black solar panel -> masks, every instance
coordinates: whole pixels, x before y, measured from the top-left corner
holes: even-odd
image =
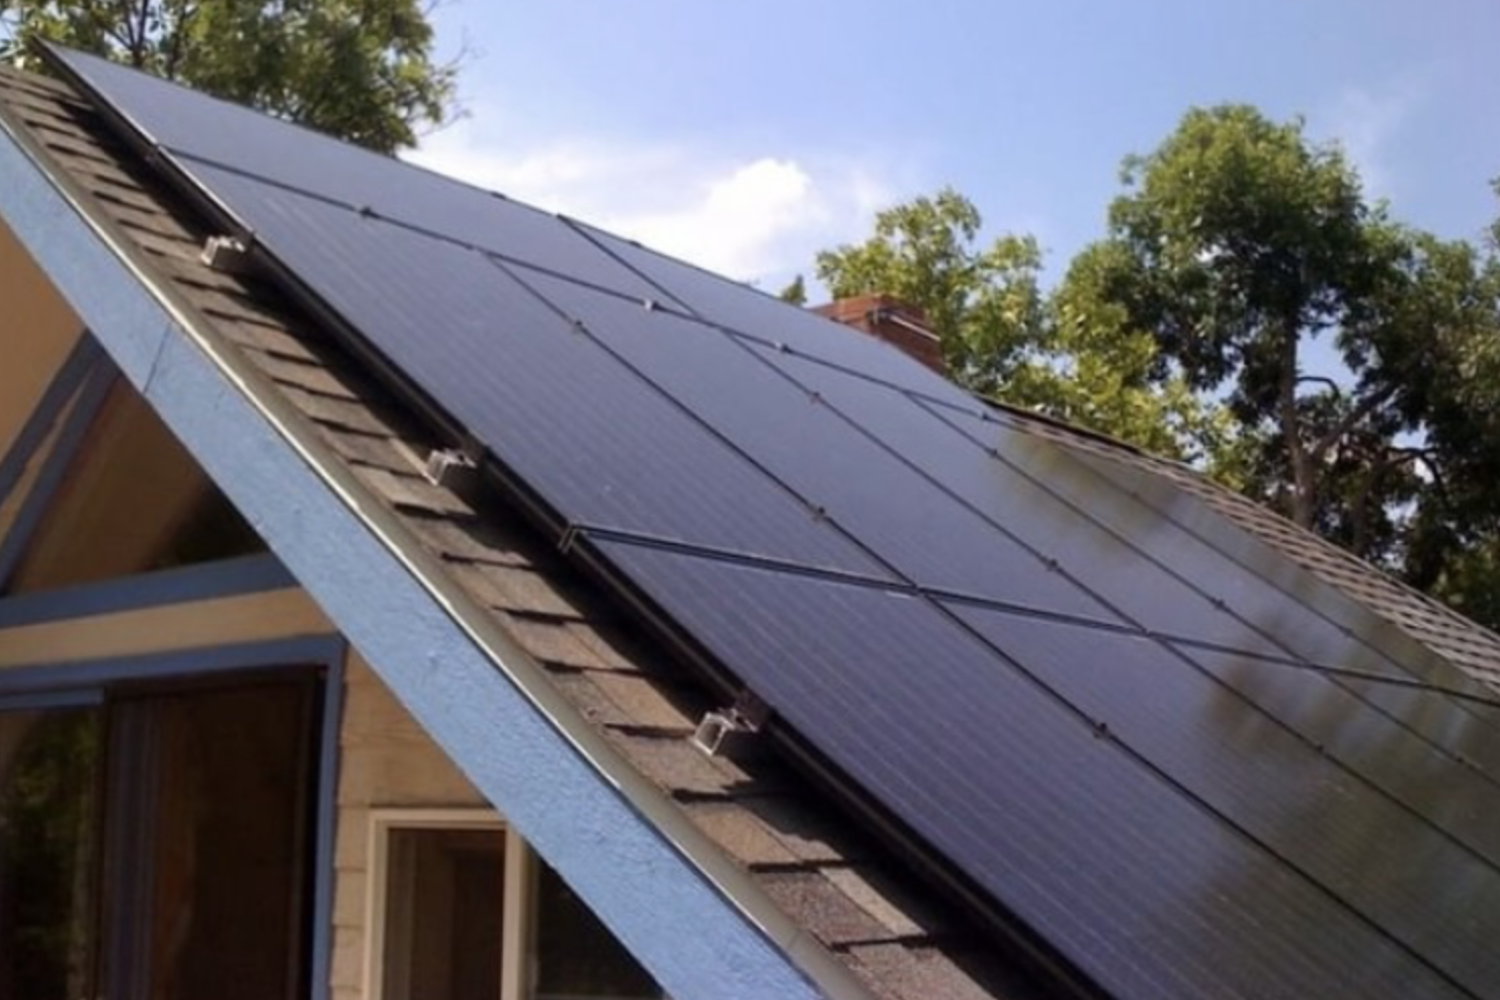
[[[1118,998],[1500,996],[1500,954],[1487,944],[1500,927],[1500,753],[1488,691],[1448,666],[1386,647],[1371,618],[1285,561],[1198,529],[1214,515],[1187,493],[1153,490],[994,414],[895,350],[754,291],[593,230],[78,55],[60,57],[368,343],[485,446],[624,580],[768,703],[803,740],[994,901]]]
[[[238,217],[252,221],[257,238],[298,274],[318,274],[317,291],[395,364],[444,403],[451,413],[574,524],[763,558],[805,563],[846,572],[880,574],[880,567],[788,491],[775,484],[667,397],[627,369],[483,253],[222,169],[188,161],[193,172]],[[713,468],[713,475],[693,476],[698,468]]]
[[[1274,784],[1278,768],[1319,768],[1316,753],[1283,752],[1286,738],[1264,718],[1251,730],[1229,705],[1222,712],[1242,724],[1235,741],[1216,745],[1211,728],[1222,718],[1212,699],[1191,706],[1191,716],[1173,719],[1182,699],[1151,689],[1182,683],[1150,641],[1020,618],[1002,657],[932,604],[912,595],[837,584],[605,541],[605,553],[728,663],[754,663],[757,687],[800,732],[847,767],[866,790],[900,813],[949,857],[965,859],[987,888],[1118,995],[1147,997],[1460,996],[1423,962],[1411,960],[1400,940],[1362,919],[1246,830],[1243,818],[1225,816],[1107,727],[1110,719],[1156,715],[1163,741],[1195,743],[1168,749],[1212,754],[1209,761],[1181,760],[1203,786],[1226,777],[1209,770],[1248,748],[1250,758],[1224,792],[1247,797]],[[1368,818],[1349,806],[1347,782],[1322,789],[1300,769],[1292,796],[1277,793],[1262,808],[1266,827],[1282,821],[1284,837],[1322,833],[1309,818],[1330,811],[1333,825]],[[1087,707],[1106,711],[1093,716],[1045,684],[1077,670],[1076,689],[1104,680]],[[1344,848],[1375,847],[1346,826]],[[1361,863],[1347,870],[1350,881],[1381,871]],[[1487,969],[1492,960],[1474,954],[1469,965]],[[1434,931],[1463,921],[1455,912]],[[1111,696],[1141,705],[1109,706]],[[1353,803],[1368,805],[1374,797],[1356,794]]]
[[[908,390],[929,395],[935,399],[960,404],[966,397],[955,386],[894,350],[870,338],[853,336],[846,330],[809,312],[792,308],[775,297],[671,259],[627,241],[579,225],[604,247],[705,320],[783,347],[791,353],[803,354],[855,370]]]

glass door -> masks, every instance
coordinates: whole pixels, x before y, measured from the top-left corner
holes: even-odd
[[[46,1000],[72,1000],[93,996],[94,916],[91,904],[95,882],[98,833],[96,798],[101,719],[98,707],[0,712],[0,996]]]
[[[98,708],[0,713],[0,997],[54,1000],[106,997],[110,1000],[292,1000],[307,993],[317,681],[311,672],[281,673],[161,687],[109,689]]]

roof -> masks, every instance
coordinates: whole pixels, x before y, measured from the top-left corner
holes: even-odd
[[[547,672],[570,703],[727,855],[745,870],[788,915],[843,961],[877,998],[1035,997],[1037,988],[964,927],[964,921],[866,834],[827,808],[818,789],[771,758],[734,763],[701,755],[687,742],[703,712],[718,707],[701,688],[684,681],[675,654],[641,635],[576,569],[568,567],[517,510],[489,502],[482,518],[465,499],[421,475],[434,438],[311,319],[266,282],[224,274],[203,264],[200,251],[213,231],[110,136],[97,111],[70,88],[49,79],[0,69],[0,120],[26,129],[57,168],[79,183],[102,218],[139,249],[159,280],[204,317],[261,372],[366,486],[444,566],[455,582],[485,608]]]
[[[560,556],[547,467],[516,483],[517,452],[503,481],[477,493],[436,486],[418,474],[421,458],[456,422],[442,373],[420,368],[441,346],[422,342],[411,366],[344,339],[357,300],[338,305],[317,251],[285,241],[266,281],[207,269],[197,251],[225,226],[224,201],[258,215],[257,236],[278,254],[276,223],[316,217],[346,262],[386,249],[334,238],[354,212],[278,179],[271,201],[250,165],[162,151],[221,203],[197,204],[169,166],[147,165],[142,133],[174,125],[122,108],[135,133],[104,121],[109,102],[32,78],[4,76],[3,116],[55,172],[87,192],[86,212],[123,234],[150,275],[237,349],[464,591],[543,667],[560,695],[774,901],[876,996],[1023,996],[1035,988],[1005,955],[1025,954],[1032,977],[1122,996],[1269,994],[1289,984],[1366,995],[1486,996],[1497,980],[1482,942],[1500,919],[1500,845],[1482,819],[1496,792],[1493,696],[1495,638],[1184,469],[1047,422],[964,398],[861,342],[831,342],[851,366],[795,367],[830,336],[740,301],[719,321],[770,325],[734,343],[755,350],[792,326],[791,365],[803,380],[830,372],[813,401],[851,406],[850,370],[882,399],[892,384],[988,462],[938,466],[892,423],[865,433],[1022,550],[1000,568],[974,566],[965,586],[892,583],[815,532],[796,535],[817,557],[806,565],[753,549],[755,524],[723,524],[755,558],[703,559],[704,537],[640,540],[646,526],[677,531],[687,514],[660,499],[627,530],[569,518]],[[666,325],[703,316],[672,295],[692,274],[568,222],[527,215],[518,248],[526,283],[590,329],[628,322],[583,282],[640,280]],[[723,703],[725,672],[735,683],[807,696],[778,700],[777,753],[735,761],[701,756],[685,739],[701,712]],[[864,521],[854,540],[900,570],[934,553],[891,548],[902,523]],[[972,844],[954,831],[970,806],[1018,817]],[[879,683],[817,690],[853,649]],[[763,462],[828,461],[794,423],[789,452],[749,451]],[[945,787],[912,791],[936,816],[907,813],[891,785],[924,773]],[[607,249],[606,260],[554,253],[557,243],[579,235]],[[338,186],[349,174],[293,161],[301,183]],[[734,493],[706,498],[751,521],[764,508]],[[381,277],[398,285],[419,263],[408,248]],[[959,479],[977,468],[1004,471],[1003,490],[989,488]],[[908,506],[911,518],[956,517],[933,499]],[[767,388],[747,403],[772,421],[781,398]],[[968,701],[984,709],[964,730],[934,709],[962,715]],[[485,395],[458,430],[483,433]],[[875,459],[838,466],[839,476],[866,477]],[[919,770],[886,770],[882,744]],[[918,663],[934,672],[914,689],[900,681]],[[812,630],[798,624],[807,606],[828,612]],[[1058,610],[1081,594],[1106,609]],[[1000,788],[1006,798],[976,803],[977,790]],[[700,416],[713,400],[676,398]],[[932,626],[933,607],[962,628]],[[491,361],[524,364],[520,347]],[[854,516],[831,504],[828,521]]]

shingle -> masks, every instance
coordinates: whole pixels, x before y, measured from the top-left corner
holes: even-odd
[[[473,562],[503,566],[527,566],[531,561],[519,550],[517,538],[511,533],[475,517],[465,518],[442,517],[438,518],[414,518],[408,524],[428,548],[437,553],[458,562]]]
[[[196,259],[200,248],[194,244],[137,228],[132,231],[131,236],[140,247],[157,255],[182,261],[192,261]]]
[[[894,940],[899,937],[872,916],[820,873],[814,872],[769,873],[760,879],[760,884],[781,909],[816,936],[823,944],[834,947]]]
[[[351,464],[351,468],[382,497],[397,507],[443,514],[470,514],[474,512],[467,503],[451,491],[435,485],[421,476],[398,474],[388,469],[356,464]]]
[[[1048,995],[1018,974],[1006,976],[997,975],[994,961],[975,960],[971,963],[982,968],[965,968],[964,956],[956,957],[938,948],[886,943],[850,946],[847,953],[856,972],[883,998],[894,1000],[910,998],[932,998],[936,1000],[1036,1000]]]
[[[259,322],[238,317],[230,317],[207,307],[204,312],[216,320],[219,328],[227,338],[256,356],[269,355],[309,361],[315,360],[316,356],[303,340],[280,327],[268,326]]]
[[[125,186],[105,181],[101,181],[93,186],[92,193],[109,207],[116,205],[125,205],[150,211],[160,211],[160,203],[136,186]]]
[[[740,803],[706,801],[688,803],[684,807],[690,819],[730,854],[739,863],[748,867],[775,867],[786,868],[799,864],[801,860],[748,809]]]
[[[392,424],[365,405],[314,394],[285,385],[280,391],[314,421],[372,434],[382,434],[394,437],[399,435],[399,431]]]
[[[855,867],[828,866],[821,873],[841,892],[878,922],[894,937],[909,938],[940,935],[955,930],[953,918],[925,904],[874,866],[863,865]]]
[[[777,796],[770,796],[741,802],[740,807],[752,814],[801,862],[822,864],[841,863],[863,859],[868,856],[868,849],[857,841],[841,823],[822,810],[810,808],[807,803]]]
[[[572,621],[544,616],[512,615],[505,616],[506,629],[532,656],[546,664],[585,671],[595,666],[594,658],[585,645],[579,642]],[[600,696],[608,697],[601,691]]]
[[[625,671],[637,670],[640,657],[631,651],[632,643],[621,627],[593,620],[593,628],[579,634],[578,639],[589,648],[600,668]]]
[[[664,732],[691,733],[695,728],[698,720],[690,716],[681,704],[682,698],[674,701],[667,689],[636,674],[623,673],[606,670],[589,671],[589,680],[605,694],[636,727]]]
[[[337,453],[347,460],[400,473],[410,474],[417,470],[416,463],[408,451],[404,450],[391,438],[381,435],[371,435],[340,429],[328,428],[325,432],[325,438]]]
[[[180,243],[195,250],[200,250],[202,246],[177,219],[164,212],[115,202],[109,206],[109,214],[114,221],[137,232],[148,233],[159,238]]]
[[[342,373],[331,370],[322,364],[265,356],[257,364],[276,382],[323,395],[350,400],[358,400],[362,398],[360,393],[350,385],[350,379]]]
[[[634,720],[593,683],[588,672],[568,670],[552,672],[552,680],[567,697],[569,702],[589,721],[599,726],[628,727]]]
[[[545,577],[529,568],[474,562],[455,561],[450,563],[456,576],[487,605],[498,610],[529,615],[576,619],[582,617],[575,605]],[[580,666],[596,666],[597,656],[592,656],[585,662],[579,662]]]
[[[224,288],[216,282],[212,288],[195,281],[190,297],[194,305],[209,315],[247,321],[266,328],[287,332],[287,326],[281,313],[264,305],[248,294]],[[179,275],[191,269],[209,275],[215,273],[202,265],[196,254],[189,258],[186,266],[180,266],[174,261],[167,263],[167,269]]]
[[[684,738],[634,735],[616,730],[605,730],[611,740],[640,771],[667,791],[681,796],[724,799],[734,795],[768,794],[777,790],[775,783],[763,777],[753,776],[733,762],[723,758],[710,758]]]
[[[105,163],[115,162],[115,158],[97,142],[77,137],[59,130],[50,129],[36,135],[48,149],[58,155],[62,155],[77,159],[87,159]]]
[[[136,177],[121,168],[115,163],[86,158],[68,158],[65,162],[70,173],[85,179],[98,178],[129,188],[139,189],[140,185]]]

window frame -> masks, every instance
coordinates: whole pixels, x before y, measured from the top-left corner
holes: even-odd
[[[365,1000],[385,1000],[384,955],[387,932],[391,832],[397,830],[486,830],[504,834],[500,996],[496,1000],[525,1000],[530,992],[532,961],[531,938],[535,866],[530,848],[496,810],[479,807],[375,807],[369,811],[363,979]]]
[[[344,678],[349,647],[343,636],[297,614],[286,620],[287,596],[300,594],[290,576],[271,555],[262,555],[196,565],[0,599],[0,711],[104,705],[107,690],[140,684],[187,683],[221,674],[292,669],[317,670],[320,681],[317,743],[313,746],[316,793],[311,809],[312,844],[304,860],[313,869],[309,882],[310,921],[307,954],[310,1000],[328,1000],[331,990],[336,795],[339,772],[339,735],[345,697]],[[160,628],[160,615],[193,614],[216,601],[237,602],[248,612],[261,607],[282,616],[262,626],[256,610],[241,634],[207,644],[190,630],[178,633]],[[131,623],[152,623],[148,630]]]

